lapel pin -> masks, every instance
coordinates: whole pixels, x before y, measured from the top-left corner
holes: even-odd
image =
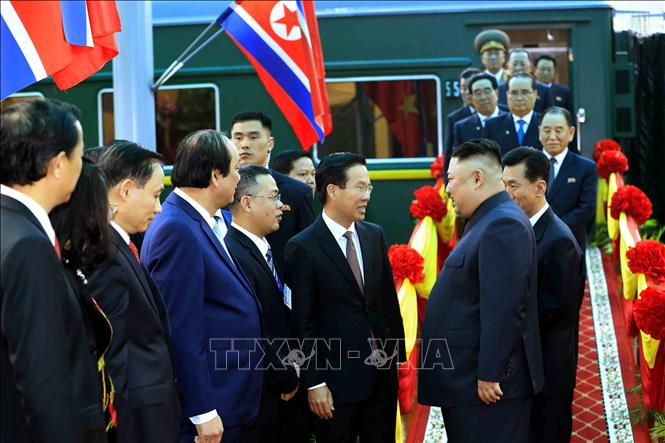
[[[567,183],[576,183],[576,178],[574,177],[570,177],[567,179]]]
[[[508,130],[506,130],[506,135],[509,135],[510,133],[510,131]]]
[[[558,96],[555,97],[556,101],[563,101],[562,97]]]

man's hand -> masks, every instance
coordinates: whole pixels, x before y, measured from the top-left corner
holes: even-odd
[[[288,401],[293,398],[296,394],[298,390],[298,384],[295,389],[291,392],[286,394],[281,394],[281,399],[284,401]]]
[[[198,435],[194,438],[196,443],[220,443],[222,437],[223,431],[223,426],[221,418],[218,416],[213,419],[207,422],[201,424],[195,425],[196,430]]]
[[[334,409],[332,394],[326,385],[315,389],[308,390],[308,402],[312,412],[322,419],[332,419],[333,416],[332,412]]]
[[[502,390],[500,388],[499,382],[494,382],[478,380],[478,396],[486,405],[493,404],[500,399],[503,394]]]

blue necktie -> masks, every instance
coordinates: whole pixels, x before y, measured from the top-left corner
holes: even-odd
[[[266,259],[270,269],[272,273],[276,283],[279,289],[280,293],[284,294],[284,285],[279,277],[274,264],[272,253],[270,247],[266,253]]]
[[[222,217],[214,216],[215,221],[212,229],[215,235],[219,241],[222,247],[223,253],[226,255],[233,267],[237,269],[234,261],[226,247],[224,240],[224,237],[218,223],[224,223]]]
[[[557,161],[555,157],[551,157],[550,160],[550,165],[549,178],[547,192],[546,194],[549,195],[551,189],[552,189],[554,181],[556,177],[555,170],[555,166],[557,163]]]
[[[525,133],[524,128],[525,123],[527,122],[521,119],[516,122],[519,124],[519,128],[517,132],[518,145],[522,145]]]

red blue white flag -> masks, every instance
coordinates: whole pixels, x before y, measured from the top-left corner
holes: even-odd
[[[71,0],[65,1],[12,1],[2,0],[0,4],[1,28],[0,95],[2,99],[52,74],[56,85],[62,90],[70,88],[96,72],[109,60],[118,54],[114,33],[120,31],[120,22],[114,1]]]
[[[264,85],[292,127],[303,149],[308,149],[316,142],[322,142],[332,129],[332,122],[325,84],[325,74],[317,24],[314,9],[313,1],[260,1],[238,0],[231,3],[227,10],[218,17],[217,21],[250,61]]]

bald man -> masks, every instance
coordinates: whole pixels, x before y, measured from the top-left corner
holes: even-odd
[[[453,201],[457,215],[468,220],[464,235],[447,259],[429,298],[422,331],[421,362],[419,373],[419,401],[424,404],[441,407],[447,434],[450,442],[527,442],[529,437],[529,422],[534,395],[543,389],[543,374],[536,295],[537,259],[534,233],[527,217],[517,204],[512,201],[504,189],[499,146],[493,140],[475,139],[461,145],[454,153],[449,167],[446,191]]]

